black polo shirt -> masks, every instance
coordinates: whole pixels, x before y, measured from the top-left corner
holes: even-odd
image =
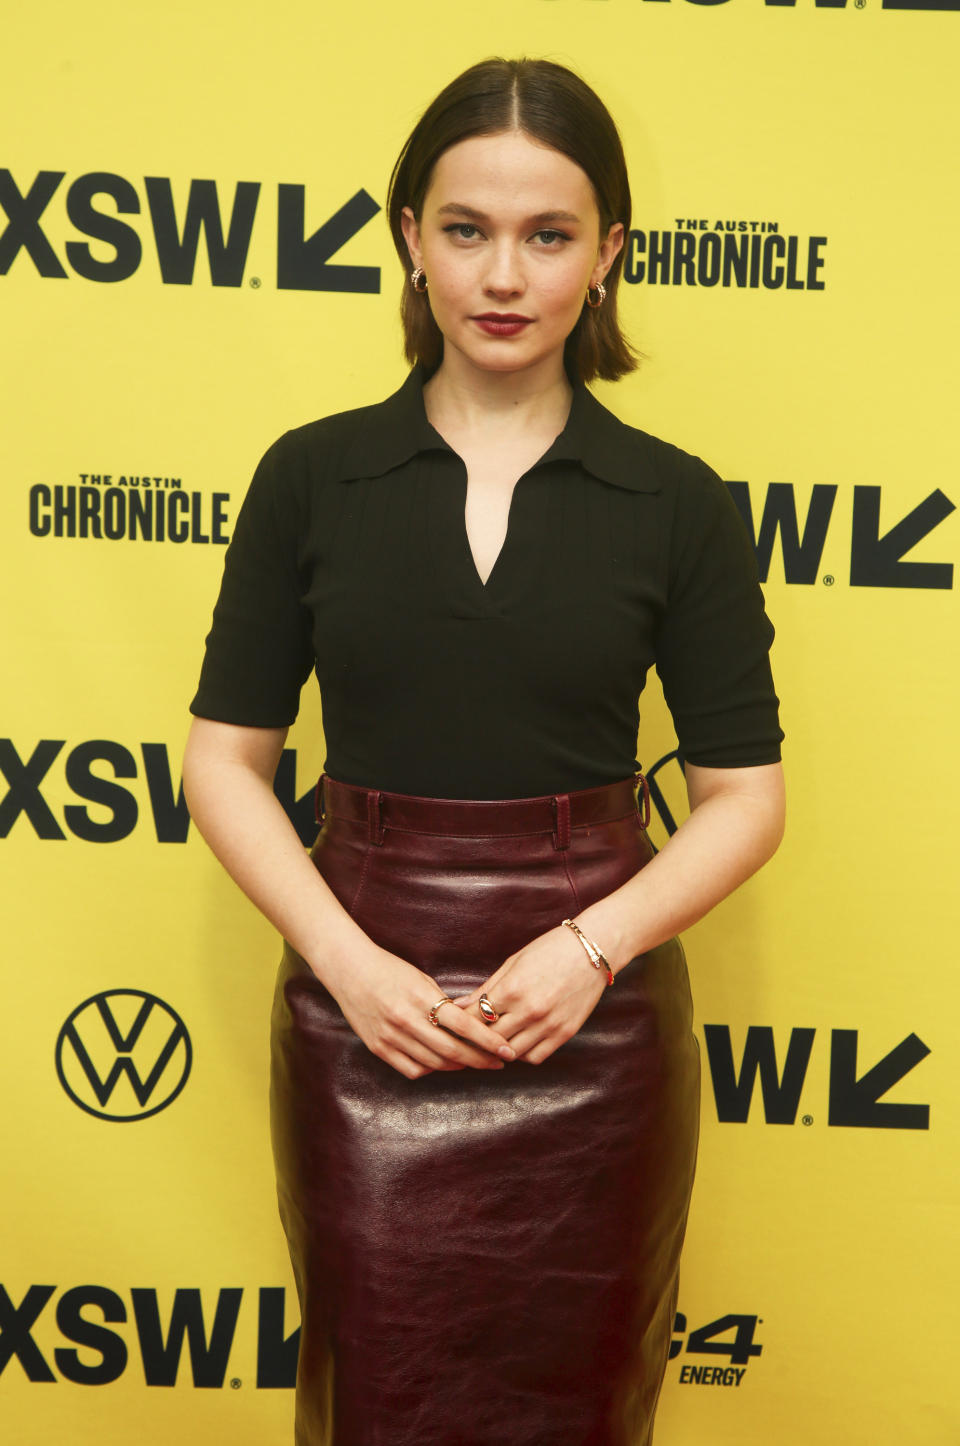
[[[383,402],[288,430],[259,463],[234,528],[192,712],[214,720],[265,727],[287,726],[297,715],[301,686],[314,669],[321,689],[327,773],[347,783],[433,797],[489,799],[538,795],[599,785],[628,776],[637,768],[638,702],[650,666],[659,671],[684,758],[704,766],[734,767],[777,761],[782,737],[768,657],[773,629],[765,613],[752,546],[724,484],[704,462],[617,419],[582,385],[576,385],[567,424],[543,456],[515,484],[505,543],[485,586],[476,571],[465,528],[466,466],[428,421],[423,400],[424,372],[416,367],[398,392]]]

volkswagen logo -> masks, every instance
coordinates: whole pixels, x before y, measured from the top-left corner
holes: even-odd
[[[156,996],[134,989],[111,989],[92,996],[73,1009],[58,1034],[55,1056],[58,1078],[69,1098],[83,1110],[107,1121],[126,1122],[147,1118],[170,1105],[182,1091],[192,1067],[192,1046],[184,1022],[170,1006]]]

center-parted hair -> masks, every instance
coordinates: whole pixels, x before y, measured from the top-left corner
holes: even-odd
[[[546,60],[492,58],[472,66],[447,85],[427,108],[406,142],[393,169],[388,192],[388,219],[405,278],[401,307],[406,359],[435,369],[441,360],[443,339],[429,306],[429,293],[415,293],[409,283],[409,255],[401,226],[401,212],[408,205],[419,222],[435,164],[445,150],[471,137],[518,130],[567,156],[583,169],[592,185],[599,214],[601,238],[615,222],[622,222],[628,235],[631,221],[631,198],[623,149],[615,123],[596,93],[570,69]],[[617,300],[624,250],[619,252],[605,279],[607,294],[601,308],[584,307],[564,349],[567,369],[585,382],[598,377],[613,381],[636,367],[637,359],[617,321]]]

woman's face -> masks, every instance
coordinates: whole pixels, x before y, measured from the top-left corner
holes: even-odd
[[[623,243],[623,226],[617,222],[602,239],[595,195],[586,173],[567,156],[516,131],[467,139],[442,153],[434,169],[419,222],[408,207],[403,212],[403,230],[414,266],[422,266],[427,278],[429,304],[445,341],[445,360],[453,350],[470,365],[484,371],[513,372],[541,365],[561,369],[563,345],[579,318],[588,288],[604,277]]]

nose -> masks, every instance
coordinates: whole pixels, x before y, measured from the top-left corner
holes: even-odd
[[[522,265],[514,244],[506,237],[489,249],[486,271],[483,279],[484,289],[488,294],[501,298],[516,296],[522,293],[525,289]]]

